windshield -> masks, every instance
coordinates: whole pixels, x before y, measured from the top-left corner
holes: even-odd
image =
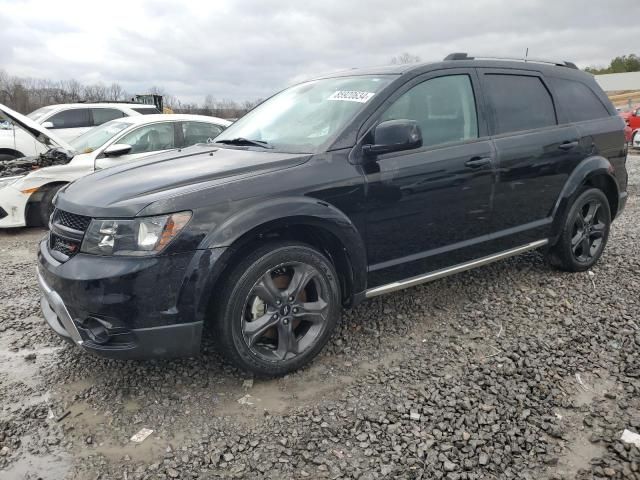
[[[352,76],[317,80],[294,86],[274,96],[231,125],[214,140],[229,143],[241,139],[245,144],[253,142],[262,142],[270,148],[298,153],[314,153],[322,144],[340,131],[365,105],[379,91],[392,80],[393,76]]]
[[[101,147],[118,133],[131,126],[131,123],[125,122],[121,120],[114,120],[92,129],[73,140],[70,143],[74,150],[80,153],[90,153]]]
[[[27,117],[34,121],[37,121],[44,116],[56,108],[57,107],[43,107],[41,108],[36,110],[27,115]]]

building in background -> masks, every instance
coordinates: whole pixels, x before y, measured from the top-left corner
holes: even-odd
[[[609,96],[616,107],[631,107],[640,103],[640,72],[629,72],[625,73],[620,73],[596,75],[595,79],[601,87]]]

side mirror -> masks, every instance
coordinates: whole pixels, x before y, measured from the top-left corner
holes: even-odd
[[[42,122],[42,127],[47,129],[51,129],[54,128],[54,124],[52,122],[48,121],[43,123]]]
[[[421,147],[423,142],[422,135],[420,128],[415,120],[399,119],[397,120],[390,120],[382,122],[376,126],[373,132],[374,144],[366,144],[362,146],[363,152],[367,155],[376,155],[413,149]]]
[[[130,152],[133,146],[126,144],[113,144],[106,148],[103,152],[104,155],[108,157],[115,157],[120,156],[126,154]]]

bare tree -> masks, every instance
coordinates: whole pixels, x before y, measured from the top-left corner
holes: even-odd
[[[75,80],[55,81],[43,79],[37,79],[14,77],[0,69],[0,103],[23,113],[28,113],[44,106],[62,103],[71,103],[81,101],[114,101],[131,100],[134,96],[125,91],[122,86],[115,82],[108,86],[100,83],[91,85],[84,85]],[[239,118],[262,100],[247,100],[240,103],[230,99],[216,100],[213,94],[207,94],[202,105],[195,103],[184,103],[177,97],[167,93],[162,87],[152,86],[146,93],[158,94],[163,96],[164,106],[176,113],[194,113],[206,115],[213,115],[225,118]]]
[[[111,101],[120,101],[125,100],[125,93],[123,89],[120,85],[116,83],[112,83],[110,87],[108,88],[107,93],[107,99]]]
[[[393,57],[390,62],[392,64],[402,64],[419,63],[421,60],[419,56],[411,54],[407,52],[401,54]]]

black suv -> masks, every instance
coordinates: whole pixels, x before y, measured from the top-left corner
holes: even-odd
[[[43,294],[43,313],[53,330],[89,351],[109,357],[130,358],[197,354],[204,326],[212,329],[220,351],[236,366],[263,375],[282,375],[310,361],[328,340],[344,306],[352,306],[367,298],[405,288],[534,249],[543,248],[552,264],[569,271],[583,271],[595,265],[606,244],[611,222],[625,206],[627,177],[624,123],[593,78],[567,62],[519,61],[473,58],[455,53],[438,63],[351,70],[293,86],[271,97],[222,133],[214,142],[158,155],[124,166],[110,168],[76,181],[58,193],[48,236],[40,245],[38,277]]]

